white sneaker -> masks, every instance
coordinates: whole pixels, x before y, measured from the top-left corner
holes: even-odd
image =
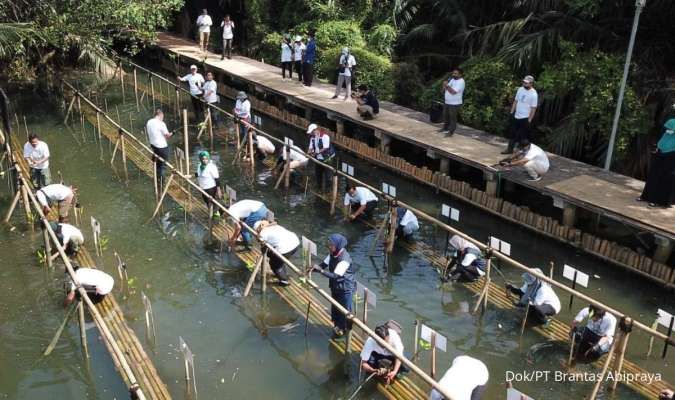
[[[529,177],[527,180],[531,182],[536,182],[541,180],[543,178],[540,175],[536,177]]]

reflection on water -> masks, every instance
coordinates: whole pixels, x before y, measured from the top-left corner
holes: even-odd
[[[207,230],[184,218],[184,211],[168,201],[159,219],[146,224],[154,208],[151,181],[130,165],[128,183],[123,181],[124,172],[110,170],[110,146],[105,142],[98,144],[90,126],[84,135],[77,124],[65,129],[51,105],[25,92],[14,101],[22,102],[19,111],[26,114],[30,128],[41,134],[51,147],[53,175],[59,170],[67,181],[79,184],[86,220],[90,214],[100,220],[109,245],[98,265],[114,274],[113,250],[118,252],[127,264],[130,280],[126,294],[115,292],[129,322],[141,340],[145,337],[144,309],[140,297],[141,289],[153,303],[157,329],[157,346],[144,345],[175,398],[182,397],[184,388],[182,359],[177,349],[179,336],[185,338],[195,355],[199,398],[348,398],[358,387],[357,354],[347,361],[330,347],[328,329],[311,325],[305,337],[304,319],[271,291],[262,295],[256,287],[249,298],[240,297],[249,274],[234,255],[209,242]],[[358,268],[358,280],[377,295],[377,307],[369,310],[369,325],[393,318],[403,326],[405,351],[412,354],[415,319],[448,336],[448,353],[439,352],[437,370],[441,375],[453,357],[464,352],[483,359],[490,368],[491,378],[487,399],[503,398],[503,383],[506,371],[558,370],[566,358],[567,345],[551,342],[529,330],[520,338],[521,311],[502,311],[490,305],[482,318],[469,314],[477,298],[461,285],[442,283],[427,261],[398,248],[385,258],[381,242],[369,256],[377,232],[362,225],[345,223],[339,216],[329,217],[329,206],[296,186],[287,193],[273,190],[275,177],[259,166],[254,179],[243,177],[238,165],[232,165],[233,152],[220,142],[212,154],[219,165],[224,182],[238,191],[238,198],[262,198],[283,225],[316,241],[322,259],[325,237],[338,230],[350,240],[349,250]],[[0,228],[0,254],[4,254],[0,276],[0,394],[8,398],[83,398],[125,397],[124,388],[94,330],[89,330],[91,358],[87,364],[82,360],[76,324],[70,324],[51,357],[40,356],[63,316],[59,265],[52,272],[37,266],[34,252],[40,245],[40,232],[30,232],[17,216],[15,232]],[[384,180],[397,186],[401,197],[436,215],[442,201],[461,209],[460,228],[477,237],[496,236],[510,240],[516,258],[530,265],[573,264],[599,276],[586,291],[647,322],[657,307],[675,309],[667,293],[626,273],[510,225],[342,154],[357,169],[357,176],[376,186]],[[557,384],[553,382],[522,382],[517,387],[537,399],[566,399],[587,397],[593,384]],[[656,356],[645,359],[646,338],[637,332],[632,335],[628,358],[675,379],[675,372]],[[446,235],[423,223],[419,238],[442,253]],[[111,85],[108,106],[119,111],[125,124],[135,104],[120,102]],[[298,143],[305,143],[303,136],[265,119],[265,128],[293,138]],[[147,107],[134,117],[134,133],[151,112]],[[359,391],[359,398],[379,398],[372,384]],[[613,398],[630,400],[639,396],[621,387]],[[418,364],[428,371],[430,353],[422,350]],[[518,283],[520,272],[504,268],[505,278]],[[577,300],[573,311],[564,309],[560,319],[570,320],[581,303]],[[9,199],[3,185],[0,209],[5,210]],[[193,163],[202,146],[191,148]],[[326,280],[317,275],[316,280],[326,288]]]

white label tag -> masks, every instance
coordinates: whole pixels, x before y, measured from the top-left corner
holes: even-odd
[[[664,327],[669,329],[671,322],[672,318],[673,320],[673,315],[661,309],[658,309],[657,314],[658,312],[658,323]]]
[[[354,176],[354,167],[350,165],[348,165],[348,169],[347,174],[351,176]]]
[[[452,208],[450,214],[450,219],[454,221],[459,221],[459,214],[460,216],[459,210]]]
[[[233,201],[236,201],[237,196],[236,192],[237,191],[230,187],[231,186],[226,185],[225,190],[226,188],[226,193],[229,199]]]
[[[432,333],[436,333],[436,339],[435,344],[437,349],[445,352],[447,345],[447,339],[443,336],[427,326],[423,324],[421,327],[420,338],[430,344],[431,342]]]
[[[451,209],[450,206],[446,205],[447,204],[442,204],[441,213],[442,216],[449,218],[450,216]]]
[[[100,224],[92,215],[91,220],[91,224],[92,230],[94,234],[99,235],[101,229]]]
[[[576,273],[576,283],[581,285],[584,287],[588,287],[589,279],[589,275],[586,274],[566,264],[565,263],[563,271],[563,277],[571,281],[575,281],[575,271]]]
[[[317,247],[315,243],[304,236],[302,236],[302,245],[303,251],[309,251],[310,255],[317,256]]]
[[[498,251],[505,255],[510,256],[511,254],[511,247],[510,243],[508,243],[495,237],[490,237],[490,247],[494,250]]]
[[[179,336],[179,344],[181,352],[182,352],[185,359],[186,360],[191,363],[193,362],[193,354],[190,349],[187,345],[183,338]]]
[[[513,388],[508,388],[507,391],[507,400],[534,400],[534,399]]]

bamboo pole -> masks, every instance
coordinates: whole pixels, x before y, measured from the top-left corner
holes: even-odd
[[[255,266],[248,280],[243,293],[243,297],[247,297],[250,292],[250,291],[255,280],[255,278],[259,271],[263,260],[261,254],[256,262]]]
[[[621,343],[617,345],[619,349],[618,355],[615,360],[614,369],[614,377],[619,376],[623,367],[625,357],[625,353],[627,348],[628,342],[632,328],[632,319],[628,317],[625,317],[621,326],[620,324],[621,334]],[[617,379],[613,379],[610,387],[612,391],[615,391],[619,380]]]
[[[152,99],[152,106],[154,111],[156,108],[156,103],[154,85],[154,80],[152,79],[152,75],[149,75],[150,86]]]
[[[247,132],[248,148],[250,163],[251,168],[251,172],[254,176],[255,172],[255,160],[253,142],[252,131],[250,128]]]
[[[155,218],[160,209],[164,199],[168,193],[169,189],[174,177],[174,173],[172,172],[168,179],[166,184],[164,186],[161,196],[157,202],[156,206],[150,219],[151,220]]]
[[[81,344],[82,346],[85,358],[89,358],[89,354],[86,333],[84,307],[82,300],[78,301],[78,302],[79,326]]]
[[[430,375],[432,379],[435,379],[436,373],[436,332],[432,330],[431,335],[431,353],[430,364],[431,362],[430,371]]]
[[[125,176],[125,180],[128,181],[129,179],[128,175],[127,162],[126,150],[125,143],[125,137],[123,131],[120,130],[120,134],[119,139],[120,137],[121,150],[123,165]]]
[[[120,74],[119,75],[120,79],[120,83],[122,95],[122,102],[124,105],[125,101],[125,95],[124,80],[124,76],[123,63],[120,62],[119,69]]]
[[[29,200],[27,187],[25,185],[21,185],[21,189],[23,202],[24,207],[27,221],[31,227],[32,230],[33,228],[32,221],[33,221]]]
[[[263,252],[262,254],[261,273],[261,288],[263,293],[265,293],[267,289],[267,279],[268,263],[267,252]]]
[[[67,122],[69,118],[71,112],[76,100],[76,94],[72,99],[67,109],[65,117],[63,123],[65,125],[67,125]]]
[[[210,148],[212,152],[214,148],[214,142],[213,121],[213,114],[211,111],[211,106],[207,107],[208,115],[208,124],[210,143]]]
[[[606,355],[606,359],[601,372],[600,378],[596,382],[589,397],[589,400],[595,400],[600,388],[604,382],[608,368],[613,357],[617,342],[618,341],[614,340],[611,346],[610,350]]]
[[[397,223],[397,208],[395,203],[390,209],[390,220],[389,225],[390,229],[389,234],[387,241],[386,252],[388,253],[392,253],[396,237]]]
[[[185,167],[185,172],[188,177],[190,173],[189,168],[189,148],[188,125],[188,120],[187,109],[183,109],[183,121],[184,141],[184,145]]]
[[[137,71],[136,67],[134,67],[133,70],[133,77],[134,91],[136,106],[138,112],[140,112],[140,108],[138,94],[137,72]]]
[[[47,266],[51,268],[53,264],[52,263],[52,254],[50,242],[48,233],[45,227],[43,230],[43,235],[45,246],[45,254],[46,262]]]
[[[307,309],[305,316],[304,335],[307,336],[308,332],[308,327],[310,314],[312,305],[312,301],[310,300],[308,300]]]
[[[332,180],[332,193],[331,197],[330,214],[331,216],[335,214],[337,200],[338,192],[338,175],[333,175]]]
[[[520,336],[521,337],[523,336],[526,325],[527,320],[529,312],[530,306],[530,302],[528,301],[526,305],[525,312],[521,323]]]
[[[13,199],[9,209],[4,218],[4,223],[8,223],[22,195],[22,190],[21,192],[20,187],[16,192]]]

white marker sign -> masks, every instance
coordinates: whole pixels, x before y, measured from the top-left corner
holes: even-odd
[[[499,239],[495,237],[490,237],[490,247],[494,250],[498,251],[508,256],[512,255],[511,254],[511,246],[509,243]]]
[[[236,190],[227,185],[226,186],[225,188],[228,199],[232,201],[236,201],[237,197],[237,195]]]
[[[565,263],[563,273],[563,277],[564,277],[584,287],[588,287],[589,279],[589,275],[582,272],[566,264]],[[576,273],[576,278],[574,277]]]
[[[394,186],[383,182],[382,185],[382,191],[386,194],[392,197],[396,197],[396,187]]]
[[[376,307],[377,301],[377,297],[375,293],[371,291],[366,287],[359,282],[357,280],[357,296],[364,297],[366,292],[368,293],[367,299],[367,303],[373,307],[374,308]]]
[[[91,220],[91,224],[92,230],[95,235],[99,235],[101,230],[100,224],[92,215]]]
[[[507,400],[534,400],[534,399],[513,388],[508,388],[507,391]]]
[[[664,327],[666,328],[670,328],[671,322],[673,318],[673,315],[659,308],[657,312],[658,316],[658,323]]]
[[[435,333],[436,337],[435,342],[436,348],[442,351],[446,352],[447,343],[447,339],[442,335],[438,333],[429,327],[423,324],[421,327],[420,338],[426,342],[431,344],[432,333]]]
[[[351,176],[354,176],[354,167],[344,162],[342,162],[341,167],[342,172],[347,174]]]
[[[304,236],[302,236],[302,245],[303,251],[309,251],[310,255],[317,256],[317,247],[315,243]]]

